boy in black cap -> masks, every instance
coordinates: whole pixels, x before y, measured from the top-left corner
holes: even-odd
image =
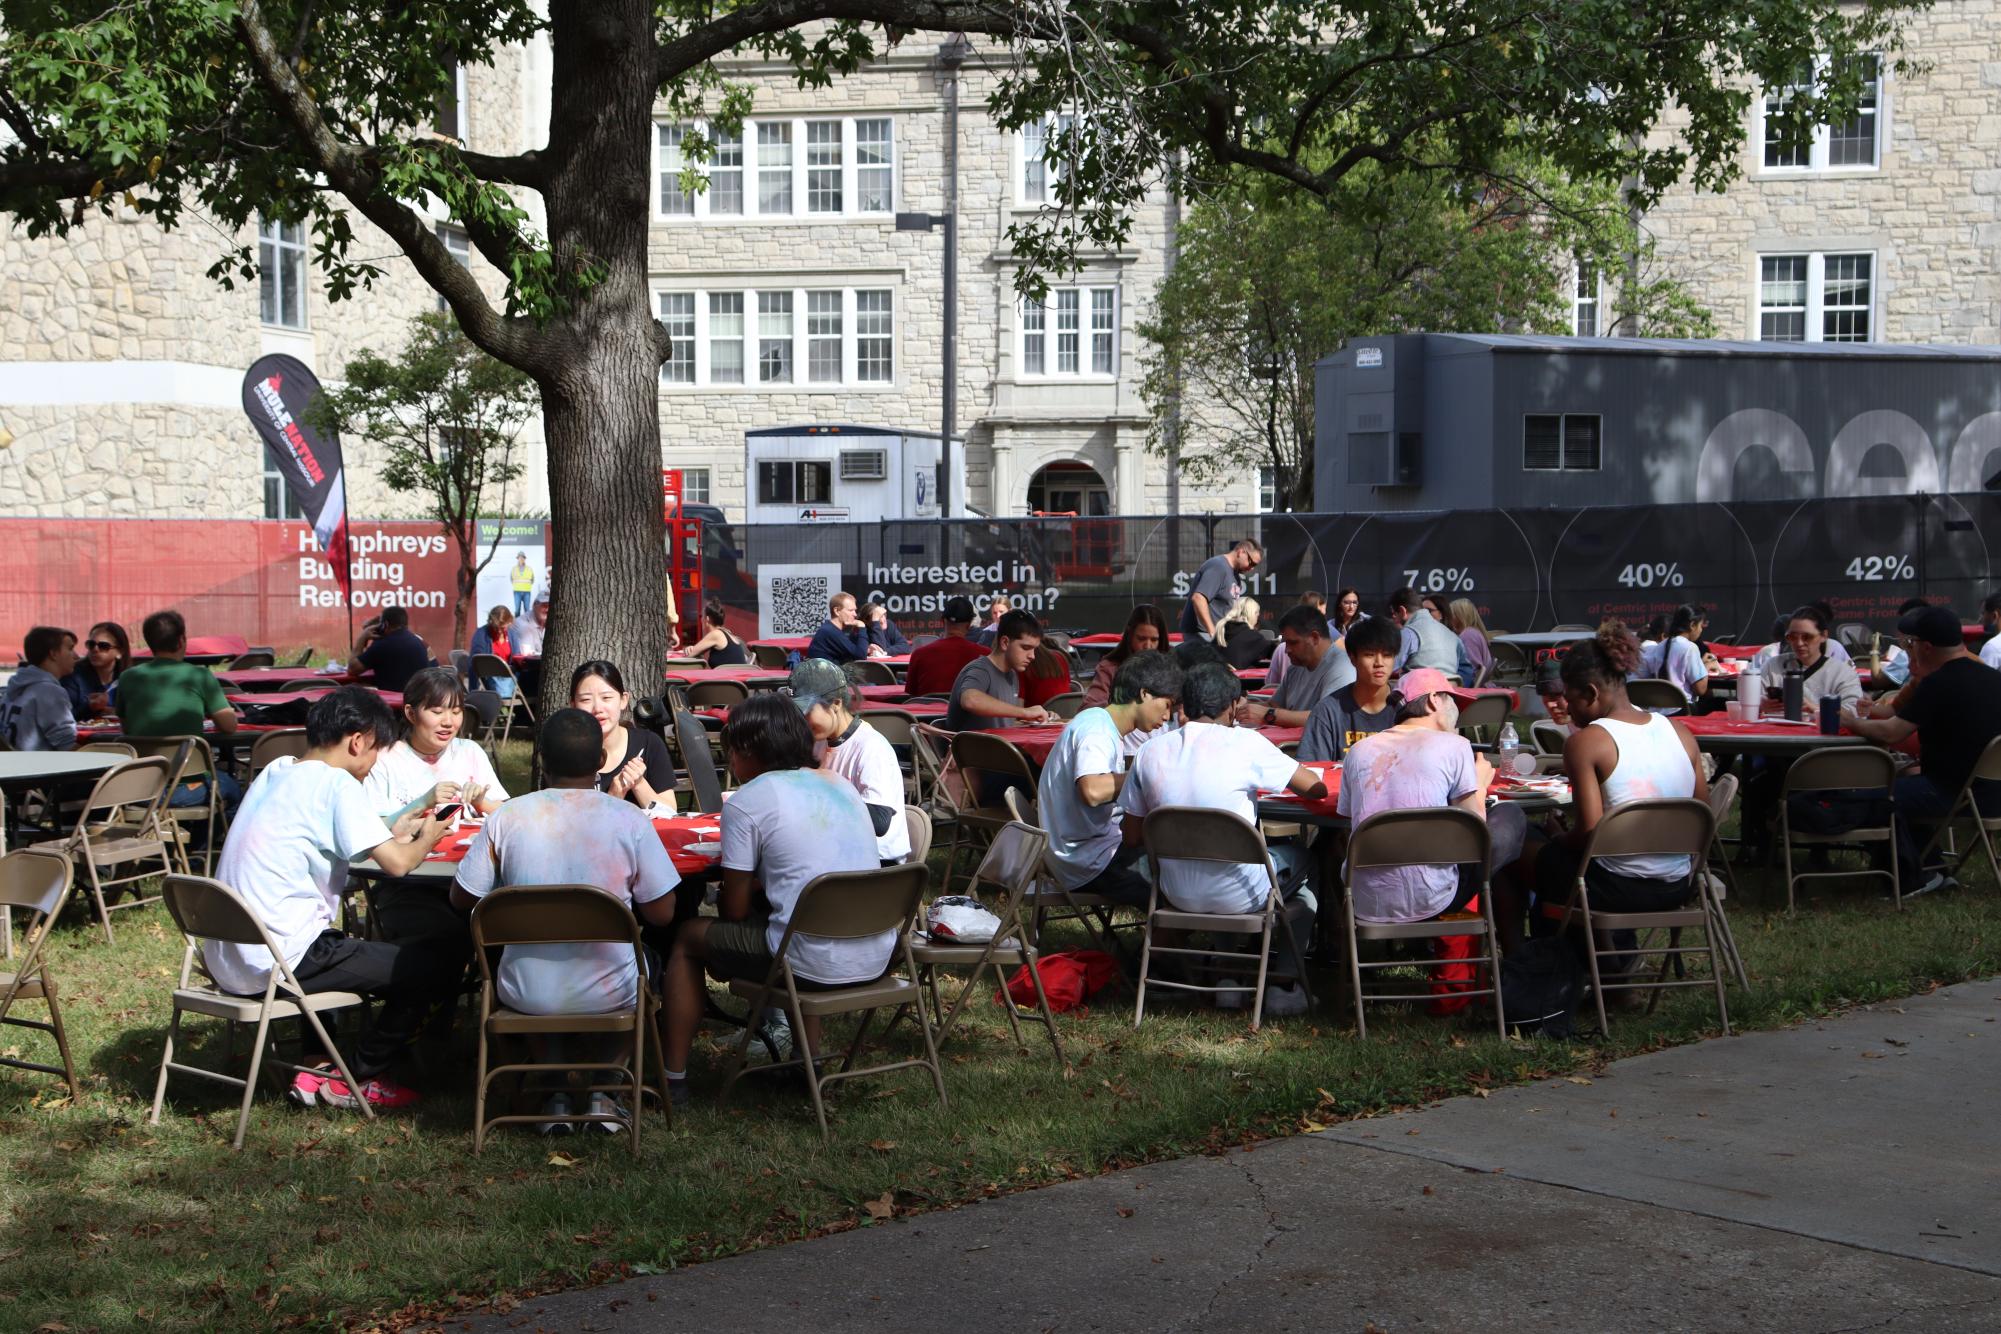
[[[974,660],[986,655],[987,650],[968,637],[975,613],[971,599],[957,595],[947,601],[942,612],[944,635],[917,648],[911,653],[905,683],[909,695],[949,694],[961,669]]]
[[[1931,825],[1945,819],[1987,747],[2001,732],[2001,675],[1966,650],[1958,616],[1949,607],[1931,606],[1906,613],[1897,623],[1899,642],[1911,658],[1913,687],[1892,718],[1869,719],[1845,709],[1842,723],[1852,733],[1893,748],[1917,733],[1923,769],[1897,780],[1893,795],[1898,824],[1899,871],[1906,895],[1954,886],[1954,881],[1939,867],[1920,870],[1917,824]],[[1983,781],[1974,784],[1974,801],[1983,815],[2001,814],[2001,783]]]

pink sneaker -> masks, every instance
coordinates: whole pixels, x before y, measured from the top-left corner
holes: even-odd
[[[301,1071],[296,1073],[288,1091],[288,1097],[300,1106],[309,1108],[315,1106],[328,1085],[335,1082],[327,1074],[308,1071]]]
[[[335,1077],[323,1079],[316,1096],[330,1106],[345,1108],[358,1107],[362,1098],[376,1110],[397,1110],[416,1105],[420,1100],[420,1095],[413,1090],[385,1079],[373,1078],[362,1081],[359,1100],[344,1081]]]

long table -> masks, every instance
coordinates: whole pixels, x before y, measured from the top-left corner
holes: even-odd
[[[65,751],[0,751],[0,789],[11,789],[67,780],[94,779],[123,761],[118,755]],[[14,953],[11,908],[0,905],[0,957],[12,957]],[[5,801],[0,799],[0,855],[6,852]]]
[[[1256,806],[1259,817],[1330,828],[1347,828],[1350,819],[1337,810],[1343,769],[1339,762],[1313,762],[1303,765],[1320,775],[1328,790],[1324,798],[1306,799],[1289,791],[1261,792]],[[1533,813],[1571,805],[1572,797],[1567,778],[1546,776],[1523,779],[1497,772],[1489,795]]]
[[[1783,720],[1767,719],[1751,722],[1732,720],[1723,712],[1676,719],[1692,733],[1700,750],[1707,753],[1797,757],[1813,750],[1829,747],[1872,745],[1867,739],[1845,731],[1835,735],[1823,735],[1816,723],[1790,723]]]
[[[988,735],[1008,741],[1020,749],[1031,762],[1039,766],[1046,762],[1063,730],[1064,724],[1050,724],[992,729],[988,729]],[[1303,736],[1303,728],[1274,726],[1257,729],[1276,745],[1296,744]]]
[[[654,828],[680,876],[689,877],[706,874],[720,865],[720,816],[696,814],[653,819]],[[427,859],[406,878],[443,881],[455,878],[456,869],[484,822],[468,822],[441,840]],[[372,858],[364,857],[350,862],[351,872],[365,879],[392,879]]]

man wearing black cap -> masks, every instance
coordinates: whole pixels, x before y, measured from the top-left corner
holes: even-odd
[[[962,669],[969,663],[986,654],[987,650],[968,637],[975,613],[971,599],[956,595],[947,601],[943,609],[944,635],[915,649],[911,654],[905,683],[909,695],[948,694]]]
[[[1958,617],[1949,607],[1931,606],[1906,613],[1897,623],[1899,642],[1911,658],[1913,687],[1892,718],[1870,719],[1844,709],[1843,724],[1853,734],[1893,747],[1917,733],[1923,770],[1898,779],[1893,795],[1898,824],[1899,871],[1908,896],[1954,885],[1941,868],[1920,869],[1917,824],[1934,824],[1946,818],[1987,746],[2001,733],[2001,672],[1994,671],[1966,650]],[[1981,814],[2001,814],[2001,783],[1977,782],[1973,795]]]

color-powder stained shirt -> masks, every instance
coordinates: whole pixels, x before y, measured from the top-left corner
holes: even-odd
[[[1418,728],[1393,729],[1361,739],[1345,756],[1337,809],[1357,826],[1379,812],[1411,809],[1442,809],[1479,789],[1471,743],[1458,734]],[[1449,907],[1458,889],[1457,869],[1452,866],[1413,865],[1362,869],[1355,871],[1353,891],[1357,919],[1378,922],[1411,922],[1431,917]]]
[[[827,872],[874,870],[881,866],[877,842],[863,799],[847,781],[834,774],[802,769],[766,772],[735,790],[721,812],[723,869],[752,872],[770,904],[766,935],[768,949],[777,952],[803,888],[816,877]],[[828,984],[866,982],[883,975],[895,944],[896,932],[892,929],[871,936],[847,939],[800,935],[791,945],[791,963],[797,975]]]

